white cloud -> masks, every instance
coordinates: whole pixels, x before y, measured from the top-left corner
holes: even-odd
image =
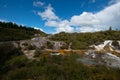
[[[58,23],[57,32],[62,32],[62,31],[66,32],[70,32],[70,33],[74,31],[74,28],[71,27],[69,21],[68,20],[64,20]]]
[[[71,25],[78,26],[89,26],[99,24],[99,20],[97,19],[96,15],[95,15],[92,13],[86,12],[81,13],[83,14],[72,16],[70,21],[71,23]]]
[[[45,22],[45,26],[49,26],[56,27],[58,26],[59,22],[55,21],[51,21],[53,20]]]
[[[74,31],[74,27],[73,29],[70,25],[70,22],[67,20],[64,20],[60,21],[49,21],[45,22],[45,26],[49,26],[54,27],[56,28],[56,32],[54,33],[64,32],[62,31],[66,32],[70,32],[70,33]]]
[[[33,4],[33,6],[38,7],[40,7],[44,5],[46,3],[39,1],[34,1]]]
[[[5,22],[5,20],[0,19],[0,22]]]
[[[74,30],[73,29],[70,25],[69,21],[67,20],[62,20],[54,13],[54,9],[52,8],[50,4],[49,4],[47,8],[46,8],[44,12],[38,12],[38,14],[41,18],[42,17],[43,20],[46,20],[45,25],[46,26],[55,27],[56,28],[56,32],[54,33],[63,32],[61,31],[68,32],[73,32]]]
[[[108,26],[95,25],[93,26],[86,26],[78,27],[75,29],[77,33],[78,32],[93,32],[106,30],[106,27]]]
[[[113,4],[113,5],[108,7],[96,14],[95,14],[101,22],[102,25],[106,25],[115,27],[119,27],[120,19],[120,1],[119,3]]]
[[[70,32],[92,32],[96,31],[105,30],[109,29],[109,26],[113,26],[111,27],[115,29],[120,29],[120,24],[119,26],[120,22],[120,2],[117,2],[120,1],[120,0],[118,0],[115,4],[113,4],[96,13],[88,12],[83,12],[82,14],[78,15],[73,15],[70,20],[62,20],[54,13],[54,9],[50,6],[52,5],[48,5],[48,6],[45,10],[44,12],[40,12],[37,14],[41,17],[42,17],[43,20],[45,20],[45,26],[55,27],[56,28],[56,32],[63,32],[61,31]],[[73,26],[77,26],[75,28],[71,27]]]
[[[70,21],[71,25],[75,26],[79,26],[80,29],[78,29],[82,32],[91,32],[101,30],[105,30],[109,28],[109,26],[111,26],[115,29],[120,29],[120,24],[119,26],[120,22],[120,2],[115,4],[114,4],[108,7],[107,7],[99,12],[95,14],[87,12],[83,12],[82,14],[78,15],[72,16]]]
[[[46,32],[42,29],[37,27],[34,27],[34,29],[39,30],[43,32]]]
[[[51,6],[50,3],[47,8],[46,8],[44,12],[38,12],[38,15],[42,17],[43,20],[59,20],[59,19],[53,11],[54,10]]]
[[[109,5],[120,2],[120,0],[110,0],[108,4],[111,4]]]

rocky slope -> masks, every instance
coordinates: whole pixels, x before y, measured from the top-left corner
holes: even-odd
[[[8,41],[11,42],[16,48],[20,48],[22,52],[26,55],[28,59],[34,59],[34,57],[36,50],[52,50],[50,51],[55,50],[60,50],[63,45],[66,45],[66,43],[59,41],[52,41],[48,39],[46,38],[48,37],[42,37],[38,36],[40,37],[35,37],[31,39],[27,40],[13,41]],[[3,43],[7,43],[5,42],[0,42]]]
[[[90,45],[90,47],[93,49],[84,50],[83,55],[85,55],[81,58],[76,59],[79,61],[81,61],[85,64],[90,65],[106,65],[112,67],[120,68],[120,41],[118,40],[119,41],[109,40],[105,40],[103,43]],[[57,41],[51,41],[48,39],[46,38],[48,37],[37,37],[33,38],[30,40],[13,41],[11,42],[15,45],[14,46],[18,48],[19,46],[20,48],[24,54],[28,59],[35,59],[35,57],[34,56],[37,49],[42,50],[52,50],[50,51],[54,50],[58,51],[60,50],[62,46],[66,45],[66,43],[65,42]],[[65,51],[68,51],[78,52],[81,50],[73,50],[71,49],[69,50],[69,49]],[[69,45],[68,49],[70,47]],[[60,56],[60,51],[59,54]]]
[[[120,68],[120,41],[107,40],[102,43],[98,45],[94,45],[96,44],[89,46],[94,48],[91,50],[86,51],[85,54],[85,59],[87,60],[82,60],[83,62],[87,62],[89,65],[89,63],[92,64],[99,64],[106,65],[112,67]]]

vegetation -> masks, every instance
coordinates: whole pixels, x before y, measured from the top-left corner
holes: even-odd
[[[116,46],[114,47],[120,50],[120,46],[118,42],[115,40],[114,40],[112,44],[114,46]]]
[[[27,49],[28,47],[28,50],[35,50],[36,48],[36,46],[34,45],[28,45]]]
[[[74,53],[73,53],[68,56],[61,56],[63,55],[55,56],[41,56],[39,57],[39,61],[26,59],[26,57],[21,55],[22,56],[17,56],[8,60],[4,65],[3,68],[8,70],[2,74],[1,79],[2,80],[15,80],[20,79],[29,80],[27,79],[34,80],[119,80],[120,78],[119,73],[120,75],[120,69],[109,68],[109,67],[97,65],[95,66],[88,66],[84,65],[76,60],[80,55],[78,55]]]
[[[106,31],[94,32],[92,33],[88,32],[90,33],[68,33],[62,32],[54,35],[50,37],[50,40],[59,41],[63,41],[67,43],[67,47],[71,42],[72,44],[71,48],[74,49],[88,49],[89,47],[89,45],[96,44],[98,44],[105,41],[106,40],[120,40],[120,31],[115,31],[110,28],[110,30]]]
[[[10,22],[6,23],[4,22],[0,22],[0,41],[10,41],[19,40],[28,39],[32,38],[35,34],[40,34],[41,36],[45,36],[47,35],[43,32],[39,30],[36,30],[36,29],[24,26],[15,24],[15,23]]]
[[[35,57],[40,57],[41,55],[44,51],[45,50],[39,48],[37,49],[36,50],[34,56]]]
[[[12,58],[16,57],[16,56],[19,56],[23,54],[22,51],[20,50],[20,48],[16,48],[13,44],[8,42],[7,43],[0,43],[0,75],[2,74],[8,70],[8,68],[5,68],[6,65],[5,65],[7,61],[9,61]],[[0,76],[1,77],[1,76]]]
[[[54,46],[51,42],[47,41],[47,48],[49,49],[53,49]]]
[[[120,69],[115,68],[111,68],[103,65],[85,65],[79,61],[77,59],[81,57],[80,53],[79,55],[71,51],[70,53],[69,51],[69,55],[60,55],[54,56],[43,54],[46,47],[44,46],[43,46],[39,49],[34,46],[25,43],[22,45],[27,46],[28,51],[29,50],[33,50],[35,49],[36,51],[34,57],[37,59],[27,59],[26,56],[24,56],[22,51],[21,50],[20,46],[16,47],[10,42],[0,42],[0,79],[3,80],[49,80],[120,80]],[[120,40],[120,31],[113,31],[111,27],[108,31],[103,31],[92,33],[68,33],[62,32],[58,34],[56,34],[50,37],[50,40],[59,41],[63,41],[67,43],[63,46],[60,48],[64,49],[68,48],[69,45],[73,45],[70,47],[73,49],[88,49],[90,44],[99,44],[99,43],[104,41],[105,40],[110,40],[108,39],[115,40]],[[19,26],[15,24],[11,23],[8,23],[0,22],[0,41],[11,41],[16,40],[29,39],[33,37],[35,33],[36,34],[41,34],[41,36],[46,36],[46,34],[38,30],[32,29],[34,28],[30,28],[23,26]],[[52,44],[49,42],[47,42],[48,48],[51,49],[53,48],[53,44]],[[119,48],[116,41],[112,44],[115,45]]]

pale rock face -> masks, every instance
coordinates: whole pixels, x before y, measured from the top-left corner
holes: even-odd
[[[85,55],[90,56],[92,58],[96,58],[96,54],[93,52],[95,51],[89,50],[86,52],[85,51]]]
[[[14,42],[12,43],[17,49],[19,47],[18,43]]]
[[[120,47],[120,41],[117,41],[119,44]]]
[[[115,48],[116,47],[112,45],[113,40],[112,42],[112,40],[107,40],[102,43],[98,45],[92,45],[89,47],[94,47],[96,51],[99,51],[104,50],[105,46],[108,45],[110,50],[110,51],[114,51],[114,48],[115,49],[115,51],[120,52],[118,49],[117,51]],[[120,45],[120,41],[117,41],[119,45]]]
[[[85,56],[86,55],[88,59],[98,60],[97,64],[98,63],[100,64],[98,65],[103,64],[104,64],[110,67],[119,68],[120,68],[120,57],[116,56],[118,55],[112,54],[112,51],[114,51],[118,53],[120,53],[120,50],[118,48],[117,49],[115,45],[112,45],[113,41],[114,40],[107,40],[102,43],[98,45],[94,45],[96,44],[89,46],[95,48],[94,50],[87,50],[89,51],[85,52]],[[118,41],[118,43],[120,47],[120,42],[118,39],[117,43]],[[100,54],[96,53],[98,52],[102,53]],[[109,48],[110,51],[106,50]],[[105,47],[109,46],[108,47],[108,48]]]
[[[100,44],[96,46],[97,45],[94,46],[96,50],[101,51],[99,50],[103,50],[106,45],[109,44],[111,47],[112,41],[113,40],[108,40],[104,41],[104,43]]]
[[[120,58],[115,55],[110,53],[106,53],[102,58],[102,60],[103,58],[106,63],[106,65],[113,67],[117,67],[120,68]]]
[[[115,51],[111,48],[110,46],[110,50],[113,51]]]
[[[87,50],[89,51],[85,52],[85,57],[87,60],[91,60],[89,61],[94,64],[95,61],[96,59],[97,61],[95,64],[96,66],[96,64],[100,65],[104,65],[102,64],[109,66],[109,67],[120,68],[120,57],[117,56],[111,53],[105,52],[101,52],[103,53],[99,54],[95,52],[93,51],[95,50]]]

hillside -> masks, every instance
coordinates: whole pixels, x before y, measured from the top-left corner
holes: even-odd
[[[120,31],[110,30],[91,33],[67,33],[63,32],[56,34],[52,35],[48,35],[43,32],[42,31],[27,27],[23,26],[19,26],[15,24],[11,23],[7,23],[1,22],[0,25],[0,75],[0,79],[3,80],[33,80],[120,80],[120,35]]]
[[[0,22],[0,41],[13,41],[20,40],[29,39],[33,37],[34,37],[35,34],[40,34],[40,36],[46,36],[46,33],[43,32],[39,30],[36,30],[36,29],[25,26],[14,24],[16,23],[9,22],[5,23],[7,22]]]
[[[0,52],[1,50],[0,57],[0,76],[1,80],[16,80],[20,79],[21,80],[29,80],[27,79],[34,80],[76,80],[120,80],[120,68],[119,70],[120,64],[120,58],[117,56],[105,51],[103,51],[107,49],[103,49],[104,47],[102,49],[104,50],[99,52],[98,52],[95,50],[86,50],[80,54],[80,51],[73,51],[71,50],[63,55],[51,55],[51,52],[38,48],[36,48],[32,46],[30,46],[31,40],[28,41],[27,40],[20,42],[21,43],[17,42],[9,43],[11,42],[0,43]],[[98,47],[103,44],[98,44],[100,45],[95,45]],[[35,43],[36,40],[34,39],[35,40],[31,43]],[[19,44],[18,46],[16,46],[14,45]],[[109,42],[106,46],[110,44]],[[20,46],[22,44],[24,45]]]
[[[68,33],[62,32],[51,36],[49,39],[55,41],[63,41],[67,43],[67,45],[68,47],[71,43],[71,48],[74,49],[88,49],[89,47],[89,45],[96,44],[98,44],[105,41],[106,40],[120,40],[120,31],[112,30],[106,30],[108,31],[104,31],[89,33]]]

